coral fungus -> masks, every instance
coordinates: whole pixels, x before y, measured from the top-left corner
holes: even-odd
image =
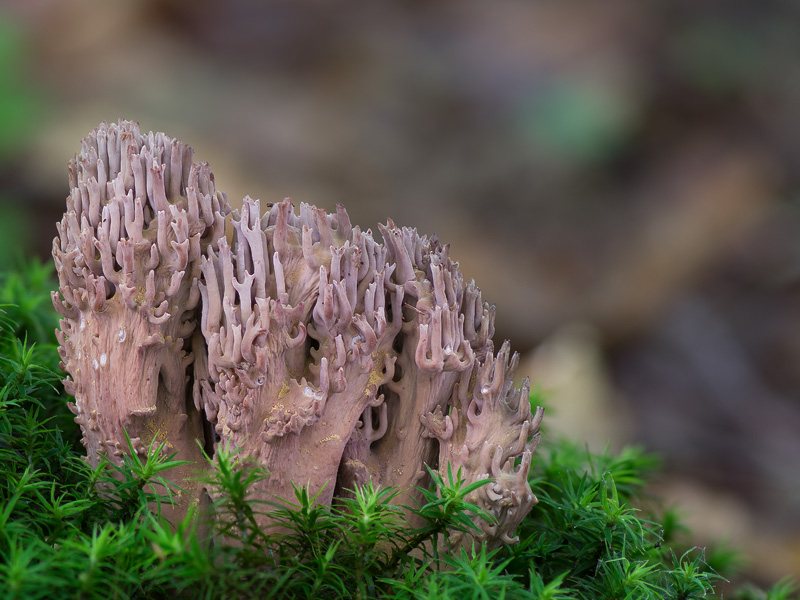
[[[536,501],[527,481],[531,456],[538,442],[542,411],[531,412],[528,381],[514,389],[511,379],[519,359],[505,342],[496,354],[492,342],[494,313],[472,281],[466,284],[446,245],[390,222],[380,228],[382,243],[352,224],[342,206],[333,214],[303,203],[297,215],[290,200],[268,205],[262,215],[260,201],[245,198],[241,211],[230,211],[224,195],[216,191],[207,163],[192,163],[192,149],[162,134],[141,135],[136,124],[122,121],[117,125],[102,125],[88,136],[70,167],[71,194],[53,248],[62,293],[53,300],[61,315],[60,350],[90,460],[95,465],[101,453],[118,461],[124,448],[124,427],[140,453],[154,437],[161,436],[179,457],[201,464],[200,445],[210,450],[225,442],[264,465],[270,474],[254,491],[259,499],[291,498],[292,484],[307,485],[326,504],[368,480],[416,494],[412,486],[428,486],[426,467],[460,469],[465,480],[493,479],[468,498],[496,517],[496,523],[479,522],[483,540],[512,543],[514,529]],[[190,500],[202,500],[204,492],[191,483],[175,514],[181,515]],[[234,232],[230,242],[224,234],[227,213]],[[178,476],[187,482],[188,466]]]

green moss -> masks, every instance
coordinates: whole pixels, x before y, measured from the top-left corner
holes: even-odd
[[[521,543],[491,551],[483,547],[449,548],[450,531],[472,529],[471,515],[480,513],[466,498],[471,489],[451,470],[444,479],[434,475],[434,487],[423,491],[423,504],[411,508],[424,525],[410,529],[394,502],[398,491],[365,486],[334,507],[319,506],[304,488],[296,488],[293,503],[250,503],[248,489],[267,475],[256,463],[240,460],[231,448],[217,452],[214,474],[205,482],[217,488],[212,536],[197,534],[209,526],[195,510],[172,527],[151,507],[168,502],[179,489],[165,479],[177,462],[153,444],[145,461],[132,452],[121,467],[89,468],[71,442],[75,433],[58,380],[56,351],[48,329],[55,323],[46,292],[55,286],[38,265],[28,265],[22,273],[0,279],[0,293],[7,306],[0,324],[0,595],[9,599],[313,598],[482,599],[682,599],[715,597],[714,586],[736,560],[727,550],[715,554],[684,546],[688,537],[675,512],[654,515],[635,508],[647,479],[657,466],[657,460],[635,448],[617,454],[591,455],[574,442],[547,438],[536,454],[530,482],[540,501],[520,527]],[[784,581],[766,593],[750,587],[739,591],[739,599],[796,599],[794,586]],[[268,533],[259,528],[259,512],[273,511],[286,533]]]

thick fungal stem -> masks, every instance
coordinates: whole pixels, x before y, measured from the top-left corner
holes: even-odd
[[[193,356],[184,349],[193,331],[199,297],[200,257],[207,247],[215,248],[229,208],[225,196],[208,185],[201,197],[193,190],[191,203],[184,193],[190,181],[196,181],[204,165],[190,162],[194,152],[189,147],[162,134],[142,135],[137,124],[124,121],[110,125],[103,123],[83,140],[81,151],[69,165],[71,191],[52,251],[59,275],[59,294],[53,296],[54,306],[61,316],[60,350],[65,370],[71,375],[68,386],[75,397],[76,420],[81,426],[90,464],[96,465],[102,455],[119,464],[126,445],[123,430],[127,431],[139,454],[154,440],[166,442],[167,449],[196,464],[182,468],[172,478],[185,480],[189,493],[178,499],[176,506],[164,512],[172,519],[181,519],[191,503],[202,498],[196,485],[189,482],[189,475],[204,463],[196,440],[204,441],[200,412],[186,402],[186,386]],[[200,240],[207,229],[212,232],[205,243]]]

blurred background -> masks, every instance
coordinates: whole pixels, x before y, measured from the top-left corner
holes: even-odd
[[[20,253],[46,258],[67,193],[66,165],[84,136],[102,120],[130,119],[190,142],[235,206],[246,193],[272,203],[287,196],[332,210],[341,201],[356,224],[374,229],[388,217],[451,243],[451,254],[497,306],[497,339],[509,338],[523,357],[522,369],[549,395],[548,426],[599,450],[635,442],[664,455],[666,471],[652,492],[681,507],[700,545],[724,538],[746,551],[750,575],[763,583],[800,570],[800,3],[795,0],[633,0],[417,1],[408,3],[215,0],[1,0],[0,5],[0,268],[8,268]]]

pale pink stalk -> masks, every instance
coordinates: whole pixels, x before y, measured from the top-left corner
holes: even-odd
[[[194,356],[191,347],[196,328],[196,310],[199,300],[200,259],[208,246],[213,248],[224,233],[224,216],[229,210],[225,196],[215,191],[214,180],[207,163],[193,163],[193,149],[163,134],[141,135],[137,124],[124,121],[110,125],[103,123],[83,140],[81,151],[69,165],[71,193],[52,248],[62,294],[53,293],[53,304],[63,318],[58,336],[67,392],[76,398],[70,407],[80,425],[90,464],[96,466],[102,454],[118,465],[127,446],[123,431],[127,429],[137,453],[144,456],[151,441],[165,442],[168,452],[195,463],[170,474],[190,493],[179,498],[177,506],[165,514],[180,520],[190,504],[203,497],[196,483],[188,479],[194,470],[203,465],[202,454],[197,442],[205,439],[201,417],[187,385]]]

